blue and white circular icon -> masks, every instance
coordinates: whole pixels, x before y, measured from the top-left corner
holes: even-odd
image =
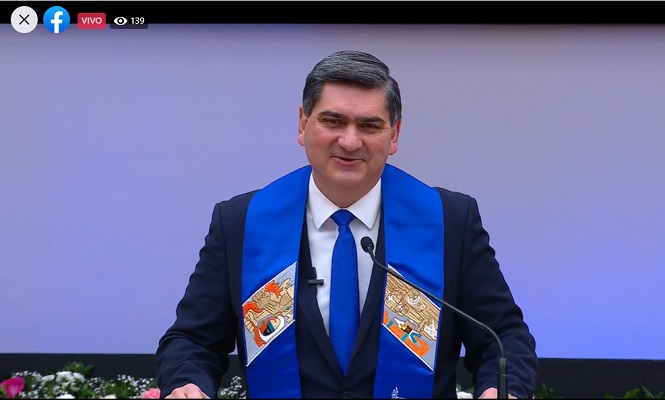
[[[46,10],[44,14],[43,21],[44,25],[50,32],[55,33],[61,33],[65,31],[68,27],[70,23],[70,16],[68,12],[63,8],[59,6],[53,6]]]

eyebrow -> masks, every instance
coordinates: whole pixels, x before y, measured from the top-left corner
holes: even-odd
[[[346,120],[350,120],[351,118],[344,114],[328,110],[325,110],[320,112],[315,116],[320,117],[332,117]],[[369,116],[365,117],[359,117],[355,122],[371,123],[375,122],[388,123],[384,119],[378,116]]]

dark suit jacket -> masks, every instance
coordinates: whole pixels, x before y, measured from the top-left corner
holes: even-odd
[[[228,369],[228,356],[236,347],[237,337],[240,365],[244,367],[243,331],[241,288],[241,275],[244,222],[250,199],[255,192],[250,192],[217,204],[214,209],[209,231],[185,293],[176,310],[177,318],[161,339],[156,355],[158,383],[164,395],[187,383],[195,383],[211,397],[215,397],[221,377]],[[437,188],[441,196],[444,212],[444,300],[491,327],[501,338],[508,364],[510,394],[524,399],[533,395],[537,371],[535,344],[500,270],[488,234],[482,226],[476,201],[470,196]],[[380,325],[382,288],[385,272],[379,268],[374,269],[361,319],[353,357],[346,378],[342,375],[324,327],[316,298],[316,287],[305,282],[312,275],[306,224],[303,224],[296,312],[296,338],[303,398],[372,397]],[[497,386],[498,346],[490,334],[443,307],[433,397],[455,398],[456,368],[462,343],[465,347],[465,366],[474,376],[474,393],[476,397],[487,388]],[[383,220],[382,219],[376,249],[377,260],[384,262]]]

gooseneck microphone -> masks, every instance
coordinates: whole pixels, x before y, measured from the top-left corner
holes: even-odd
[[[395,271],[390,269],[376,260],[374,253],[374,243],[370,237],[364,236],[361,240],[361,246],[363,250],[369,254],[374,264],[377,265],[388,273],[397,278],[406,284],[426,294],[431,298],[435,300],[440,304],[450,309],[467,320],[482,328],[491,334],[496,341],[500,353],[499,362],[497,373],[497,399],[508,399],[507,382],[507,361],[505,357],[502,342],[496,333],[488,326],[448,303],[408,280]]]

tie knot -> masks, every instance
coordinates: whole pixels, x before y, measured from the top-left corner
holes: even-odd
[[[331,217],[334,221],[339,227],[344,226],[348,226],[351,221],[355,218],[353,214],[349,211],[347,210],[341,209],[333,213],[332,217]]]

